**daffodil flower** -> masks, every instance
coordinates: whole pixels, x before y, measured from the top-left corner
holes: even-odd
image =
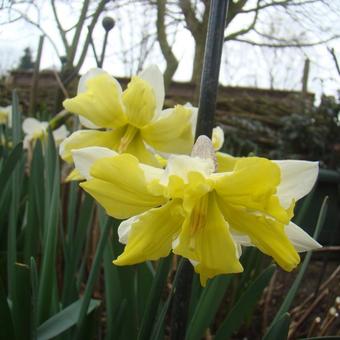
[[[171,109],[162,110],[164,101],[164,87],[163,76],[157,66],[153,65],[149,67],[140,74],[132,78],[125,91],[122,91],[121,87],[117,80],[101,69],[92,69],[80,78],[77,96],[71,99],[66,99],[63,104],[68,111],[79,114],[80,122],[89,129],[75,132],[63,142],[60,148],[60,155],[67,163],[72,163],[72,150],[92,146],[106,147],[119,153],[129,153],[134,155],[143,163],[159,167],[163,166],[163,159],[154,154],[153,150],[162,155],[173,153],[184,154],[190,153],[193,143],[195,121],[198,109],[188,106],[177,105]],[[216,146],[220,148],[223,143],[223,132],[220,128],[215,131]]]
[[[82,188],[93,196],[106,210],[109,215],[119,219],[128,219],[121,223],[118,230],[120,241],[126,244],[124,251],[113,263],[117,265],[129,265],[149,260],[155,260],[168,255],[170,251],[187,258],[193,263],[195,270],[199,274],[202,285],[206,284],[207,279],[223,273],[237,273],[243,270],[239,260],[241,249],[240,245],[253,245],[274,259],[283,269],[290,271],[300,263],[298,252],[320,247],[318,243],[291,221],[295,202],[309,192],[314,185],[318,172],[318,163],[303,161],[273,161],[258,157],[235,158],[219,152],[216,163],[208,153],[199,156],[175,155],[171,156],[164,170],[140,163],[133,155],[125,154],[119,155],[111,150],[97,147],[77,150],[73,152],[76,167],[87,180],[81,183]]]
[[[192,109],[177,104],[173,109],[162,110],[164,99],[164,88],[163,77],[157,66],[151,66],[143,72],[132,78],[126,90],[122,91],[118,81],[101,69],[93,69],[81,77],[78,88],[78,93],[76,97],[64,101],[64,107],[69,111],[79,114],[81,123],[86,127],[92,130],[81,130],[74,133],[62,144],[60,152],[63,159],[72,163],[71,150],[89,146],[103,146],[121,153],[125,152],[133,154],[143,163],[159,166],[159,163],[153,153],[146,145],[162,152],[169,153],[176,151],[180,153],[189,152],[193,141],[191,126]],[[93,130],[103,127],[106,131]]]
[[[37,139],[44,139],[47,135],[48,122],[38,120],[32,117],[24,119],[22,127],[25,134],[23,145],[24,149],[28,149],[31,142]],[[52,132],[53,137],[55,141],[56,145],[58,145],[67,137],[69,133],[64,124],[57,129]]]
[[[7,124],[10,128],[12,124],[12,106],[11,105],[4,107],[0,107],[0,124]]]

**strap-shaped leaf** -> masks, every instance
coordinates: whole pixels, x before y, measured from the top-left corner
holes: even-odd
[[[241,326],[243,322],[250,314],[261,296],[264,289],[269,282],[275,270],[276,265],[271,265],[258,276],[249,287],[241,296],[226,318],[223,322],[216,334],[214,340],[223,340],[227,339]]]
[[[143,318],[141,328],[137,338],[140,340],[146,340],[150,338],[150,334],[152,330],[153,323],[156,317],[156,312],[158,309],[165,283],[168,275],[172,257],[169,254],[169,256],[159,261],[158,266],[156,273],[148,299],[145,312]]]
[[[289,337],[288,336],[290,321],[290,317],[289,313],[284,313],[281,317],[273,326],[267,334],[263,339],[264,340],[285,340]]]
[[[213,320],[222,300],[231,280],[232,275],[220,275],[209,282],[207,286],[203,291],[200,298],[192,318],[189,324],[186,336],[186,340],[200,339]]]
[[[78,319],[83,299],[80,299],[75,302],[49,319],[39,326],[37,333],[37,340],[45,340],[50,339],[60,334],[76,324]],[[91,299],[87,310],[87,314],[91,313],[92,311],[100,305],[100,300]]]
[[[287,313],[292,303],[300,285],[305,272],[311,259],[312,253],[308,252],[305,257],[297,276],[289,291],[280,308],[270,326],[267,332],[268,335],[271,331],[271,328],[280,320],[283,314]],[[325,197],[321,207],[316,227],[313,237],[316,240],[324,224],[327,213],[328,201],[328,197]]]
[[[14,339],[14,330],[13,323],[10,311],[7,300],[7,296],[4,288],[2,280],[0,278],[0,316],[1,314],[0,321],[0,339]]]

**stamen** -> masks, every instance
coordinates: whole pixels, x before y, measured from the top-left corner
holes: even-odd
[[[202,135],[197,138],[197,139],[193,147],[191,154],[192,157],[199,157],[203,159],[210,159],[213,161],[214,165],[214,172],[218,171],[217,170],[217,161],[215,151],[212,142],[207,136],[203,135]]]
[[[138,131],[139,130],[135,127],[129,124],[122,138],[121,139],[120,144],[118,150],[119,153],[121,153],[125,152],[131,142],[135,136]]]

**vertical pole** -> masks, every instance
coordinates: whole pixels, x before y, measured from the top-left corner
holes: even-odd
[[[204,59],[201,82],[198,115],[195,140],[201,135],[205,135],[211,138],[214,121],[218,83],[221,59],[224,37],[225,23],[229,0],[211,0],[209,16],[208,30],[206,39]],[[171,340],[181,340],[185,338],[187,319],[191,293],[191,289],[193,274],[193,268],[190,262],[183,258],[183,264],[178,274],[178,283],[174,294],[171,324]]]
[[[216,106],[216,101],[220,68],[222,52],[224,37],[225,23],[229,0],[212,0],[211,2],[207,35],[205,49],[204,59],[201,82],[199,101],[199,106],[195,140],[201,135],[205,135],[211,138],[214,121],[214,117]]]
[[[33,76],[32,81],[32,85],[31,87],[30,98],[29,112],[32,116],[34,114],[36,99],[38,81],[39,75],[40,65],[42,53],[44,37],[45,36],[40,36],[38,48],[37,57],[35,63]]]
[[[310,60],[307,58],[305,61],[304,66],[302,80],[302,90],[301,94],[302,112],[304,113],[306,110],[306,102],[308,87],[309,70],[310,66]]]

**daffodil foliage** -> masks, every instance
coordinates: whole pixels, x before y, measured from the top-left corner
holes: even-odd
[[[79,185],[93,196],[106,210],[109,215],[119,219],[124,219],[118,230],[120,241],[126,245],[123,253],[113,262],[117,265],[130,265],[167,256],[171,251],[189,259],[200,276],[201,284],[205,285],[207,280],[219,274],[241,272],[243,268],[239,261],[242,246],[255,246],[275,260],[284,270],[291,271],[301,262],[298,252],[320,247],[318,243],[291,221],[296,201],[307,194],[314,185],[318,172],[318,163],[303,161],[273,161],[258,157],[235,157],[217,152],[217,160],[207,157],[180,155],[171,155],[165,169],[143,164],[133,155],[125,153],[120,154],[107,148],[97,147],[89,147],[73,151],[76,168],[87,179]]]

